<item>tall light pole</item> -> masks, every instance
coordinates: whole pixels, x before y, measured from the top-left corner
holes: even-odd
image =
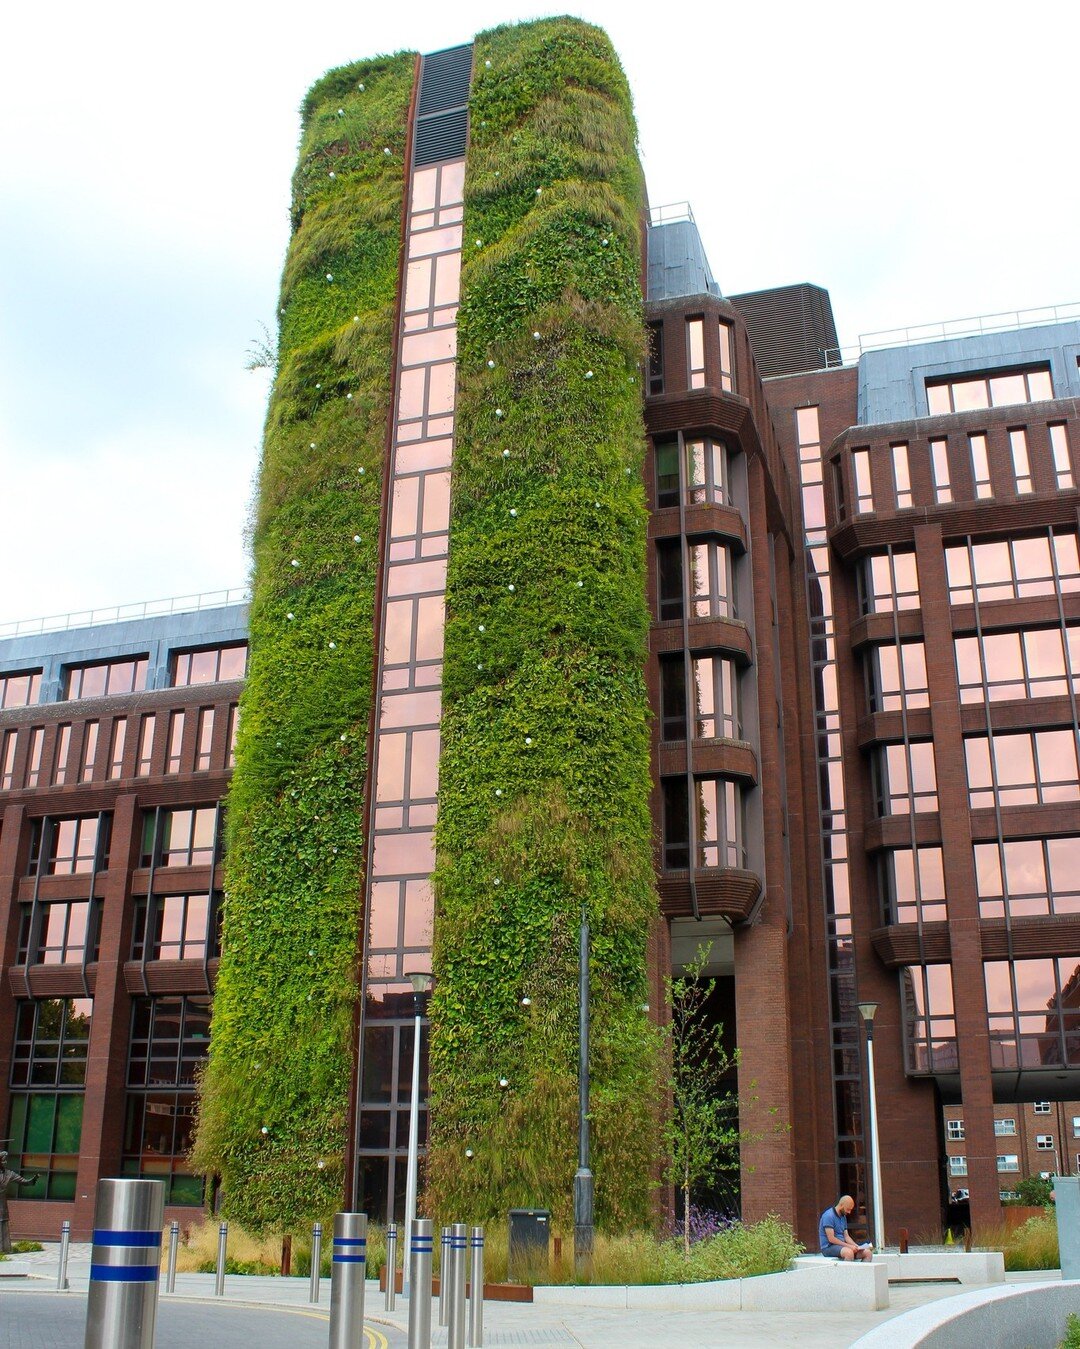
[[[593,1201],[594,1179],[590,1168],[589,1111],[589,929],[585,913],[583,908],[580,929],[579,952],[579,1145],[578,1168],[574,1178],[574,1244],[575,1272],[580,1276],[587,1274],[592,1262],[594,1230],[593,1219]]]
[[[873,1197],[874,1245],[879,1251],[884,1249],[884,1223],[876,1090],[873,1044],[873,1025],[878,1003],[865,1002],[857,1004],[866,1026],[871,1149]]]
[[[419,1123],[419,1101],[421,1034],[424,1004],[432,985],[432,976],[426,973],[412,973],[409,978],[412,984],[414,1001],[414,1036],[410,1104],[410,1115],[407,1170],[405,1223],[401,1245],[403,1252],[408,1252],[412,1223],[416,1217],[418,1178]],[[403,1263],[403,1296],[409,1296],[408,1279],[409,1261],[406,1253]],[[395,1271],[389,1270],[388,1277],[393,1279]]]

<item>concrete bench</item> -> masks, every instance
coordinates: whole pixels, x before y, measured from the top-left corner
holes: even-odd
[[[903,1255],[887,1253],[882,1257],[887,1265],[889,1281],[911,1280],[918,1281],[954,1279],[963,1285],[985,1285],[1005,1282],[1004,1256],[1000,1251],[976,1251],[968,1252],[961,1251],[931,1252],[913,1251]]]
[[[888,1273],[884,1261],[850,1263],[803,1257],[789,1271],[746,1278],[687,1284],[631,1286],[604,1285],[590,1286],[535,1286],[534,1303],[567,1306],[651,1310],[790,1312],[803,1311],[870,1311],[883,1309],[889,1306]]]
[[[0,1278],[26,1278],[30,1276],[31,1268],[29,1262],[16,1260],[9,1257],[5,1260],[0,1261]]]

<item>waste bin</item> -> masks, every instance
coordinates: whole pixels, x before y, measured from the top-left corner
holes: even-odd
[[[514,1209],[509,1211],[509,1244],[508,1257],[509,1277],[512,1282],[530,1284],[547,1279],[549,1268],[549,1257],[550,1211],[537,1209]]]

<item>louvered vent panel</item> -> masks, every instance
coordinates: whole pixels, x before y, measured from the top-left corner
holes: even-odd
[[[445,50],[424,57],[418,111],[420,117],[462,106],[467,103],[470,83],[472,59],[472,44],[465,45]]]
[[[414,145],[414,165],[420,167],[445,160],[459,158],[465,154],[467,131],[467,109],[460,108],[449,112],[437,114],[417,121]]]

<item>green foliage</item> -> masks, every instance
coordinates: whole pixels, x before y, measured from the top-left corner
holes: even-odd
[[[1006,1271],[1053,1269],[1060,1268],[1060,1259],[1056,1219],[1052,1214],[1032,1217],[1016,1228],[1001,1227],[993,1230],[979,1230],[979,1248],[1002,1251]]]
[[[16,1240],[11,1243],[12,1253],[17,1254],[40,1252],[44,1250],[44,1246],[40,1242],[32,1240]]]
[[[1016,1199],[1011,1202],[1019,1205],[1032,1206],[1050,1207],[1053,1202],[1052,1196],[1053,1190],[1052,1182],[1048,1179],[1038,1175],[1030,1175],[1018,1182],[1015,1188]]]
[[[604,34],[576,20],[558,19],[493,30],[477,38],[466,199],[438,817],[428,1210],[488,1220],[514,1206],[548,1206],[557,1225],[568,1226],[577,1137],[578,929],[583,910],[591,927],[591,1112],[598,1223],[617,1230],[645,1223],[657,1128],[658,1039],[646,1016],[646,939],[657,912],[651,861],[649,746],[646,691],[645,510],[642,487],[640,220],[643,198],[627,84]]]
[[[1067,1318],[1065,1338],[1061,1341],[1060,1349],[1080,1349],[1080,1315],[1071,1312]]]
[[[268,412],[253,538],[254,559],[250,670],[242,701],[236,768],[229,796],[224,943],[214,1007],[211,1052],[202,1083],[195,1161],[223,1177],[225,1212],[255,1233],[301,1227],[334,1211],[342,1194],[355,1003],[359,897],[364,855],[361,822],[373,657],[373,627],[382,467],[391,389],[391,357],[404,179],[401,151],[415,58],[407,54],[353,65],[325,76],[305,99],[299,166],[294,179],[293,234],[283,277],[274,387]]]
[[[695,1188],[714,1182],[739,1162],[738,1097],[727,1089],[727,1079],[738,1058],[729,1056],[723,1045],[723,1026],[704,1020],[704,1008],[715,986],[715,980],[703,978],[711,946],[701,947],[683,976],[665,981],[671,1017],[667,1032],[670,1078],[671,1109],[664,1126],[664,1144],[668,1163],[666,1177],[682,1195],[684,1259],[691,1259],[690,1197]]]

